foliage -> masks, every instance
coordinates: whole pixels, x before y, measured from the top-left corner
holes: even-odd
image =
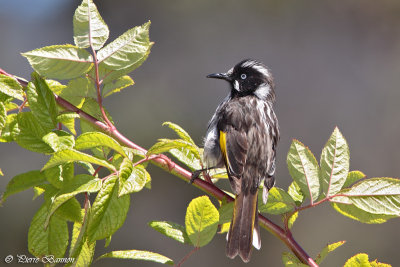
[[[111,117],[102,105],[103,99],[135,83],[127,74],[141,65],[147,58],[153,44],[149,39],[149,22],[129,30],[108,44],[109,30],[92,0],[83,0],[73,16],[74,44],[48,46],[23,53],[34,70],[29,83],[4,74],[0,75],[0,142],[15,142],[27,150],[48,155],[49,159],[41,170],[34,170],[20,174],[11,179],[2,196],[0,203],[4,203],[10,196],[33,187],[35,198],[43,197],[43,203],[32,219],[28,234],[28,249],[32,255],[39,258],[45,255],[74,258],[73,266],[89,266],[92,262],[97,241],[105,238],[107,247],[114,233],[124,224],[129,208],[131,195],[150,187],[151,178],[147,168],[147,161],[152,161],[181,178],[187,174],[179,173],[174,162],[159,153],[168,153],[192,171],[202,169],[202,151],[183,128],[171,122],[163,123],[177,134],[177,139],[160,139],[147,151],[139,149],[122,138],[116,130]],[[291,229],[301,211],[328,202],[340,214],[363,223],[378,224],[400,216],[400,180],[392,178],[366,178],[361,171],[350,171],[348,143],[336,127],[322,150],[319,163],[312,152],[301,142],[293,140],[287,156],[288,168],[293,181],[287,190],[275,187],[270,190],[266,205],[260,198],[258,205],[260,212],[280,216],[283,222],[281,238],[292,239]],[[220,200],[218,209],[206,195],[193,199],[187,207],[184,226],[170,221],[151,221],[149,226],[173,240],[199,248],[208,244],[217,233],[225,233],[229,227],[233,209],[232,198],[212,185],[203,188],[198,180],[194,182],[199,188]],[[158,253],[133,249],[109,252],[96,259],[111,258],[152,261],[165,264],[174,264],[172,260]],[[370,262],[367,254],[358,254],[347,261],[345,266],[389,266],[376,261]],[[344,241],[326,245],[314,260],[319,265],[330,252],[343,245]],[[228,177],[225,171],[221,169],[199,174],[202,182],[209,175],[215,183]],[[304,266],[304,261],[290,253],[283,253],[282,259],[285,266]],[[76,166],[82,166],[88,173],[75,175]],[[98,171],[106,168],[106,174],[101,176]],[[92,204],[89,198],[89,194],[96,195]],[[76,120],[80,121],[80,130],[76,130]],[[65,86],[56,80],[68,80]],[[72,224],[72,234],[69,228],[67,224]],[[212,193],[209,187],[217,189]],[[261,225],[272,231],[266,224]]]

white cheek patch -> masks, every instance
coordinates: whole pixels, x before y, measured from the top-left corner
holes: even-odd
[[[239,83],[236,79],[233,84],[234,89],[237,91],[239,91]]]
[[[259,99],[268,99],[266,98],[270,95],[271,89],[269,84],[261,84],[256,90],[254,93]]]

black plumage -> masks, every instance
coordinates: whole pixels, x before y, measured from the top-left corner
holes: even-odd
[[[252,243],[258,250],[261,245],[258,222],[257,197],[258,187],[264,178],[263,200],[266,202],[269,190],[274,184],[276,145],[279,139],[279,128],[277,119],[273,110],[273,105],[275,98],[273,79],[267,68],[260,62],[253,60],[243,60],[226,73],[211,74],[207,77],[227,80],[231,86],[230,93],[218,107],[209,124],[205,140],[204,153],[204,160],[208,168],[226,166],[232,189],[236,196],[233,217],[228,235],[226,254],[233,259],[237,254],[246,262],[250,261]]]

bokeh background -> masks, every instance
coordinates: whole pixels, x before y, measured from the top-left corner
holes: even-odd
[[[151,39],[155,44],[148,60],[131,75],[137,84],[106,99],[105,104],[121,132],[143,147],[150,147],[158,138],[174,136],[171,131],[160,125],[165,121],[171,121],[183,126],[200,146],[208,122],[216,107],[229,91],[226,83],[204,78],[209,73],[225,71],[244,58],[255,58],[264,62],[270,67],[275,78],[277,99],[276,111],[281,127],[281,140],[278,147],[277,186],[287,188],[291,181],[286,165],[286,153],[293,138],[299,139],[311,148],[318,160],[322,148],[337,124],[350,145],[351,169],[360,169],[370,177],[398,177],[400,173],[399,159],[400,111],[400,2],[392,0],[312,1],[230,1],[214,0],[192,1],[179,0],[173,1],[147,0],[138,1],[104,0],[95,1],[111,32],[110,41],[132,27],[151,20]],[[193,248],[164,237],[146,225],[150,220],[170,220],[184,224],[185,209],[192,198],[204,193],[166,173],[151,166],[152,188],[133,195],[130,212],[124,225],[114,236],[109,247],[105,249],[103,241],[98,242],[95,257],[109,250],[140,249],[158,252],[178,261]],[[80,1],[28,0],[0,1],[0,67],[13,74],[28,78],[32,69],[20,54],[46,45],[72,43],[72,15]],[[399,246],[400,242],[399,219],[394,219],[382,225],[365,225],[339,215],[327,204],[301,213],[293,229],[295,238],[311,256],[315,257],[326,244],[347,239],[346,244],[327,258],[323,266],[342,266],[348,258],[359,252],[369,253],[370,258],[398,266],[400,262]],[[27,235],[30,221],[42,200],[32,201],[33,191],[27,191],[11,197],[0,210],[0,266],[6,255],[29,254],[27,248]],[[25,150],[14,144],[0,144],[0,166],[5,174],[0,180],[0,191],[4,191],[6,184],[14,175],[42,167],[48,158]],[[231,260],[225,257],[225,236],[218,236],[208,245],[193,255],[183,266],[244,266],[240,259]],[[289,250],[267,231],[262,231],[262,250],[254,252],[249,266],[282,266],[281,253]],[[93,265],[99,266],[157,266],[153,263],[104,259]],[[270,217],[279,223],[279,218]]]

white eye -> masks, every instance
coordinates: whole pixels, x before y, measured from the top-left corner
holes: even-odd
[[[243,73],[244,74],[241,74],[240,78],[243,80],[247,78],[247,75]]]

